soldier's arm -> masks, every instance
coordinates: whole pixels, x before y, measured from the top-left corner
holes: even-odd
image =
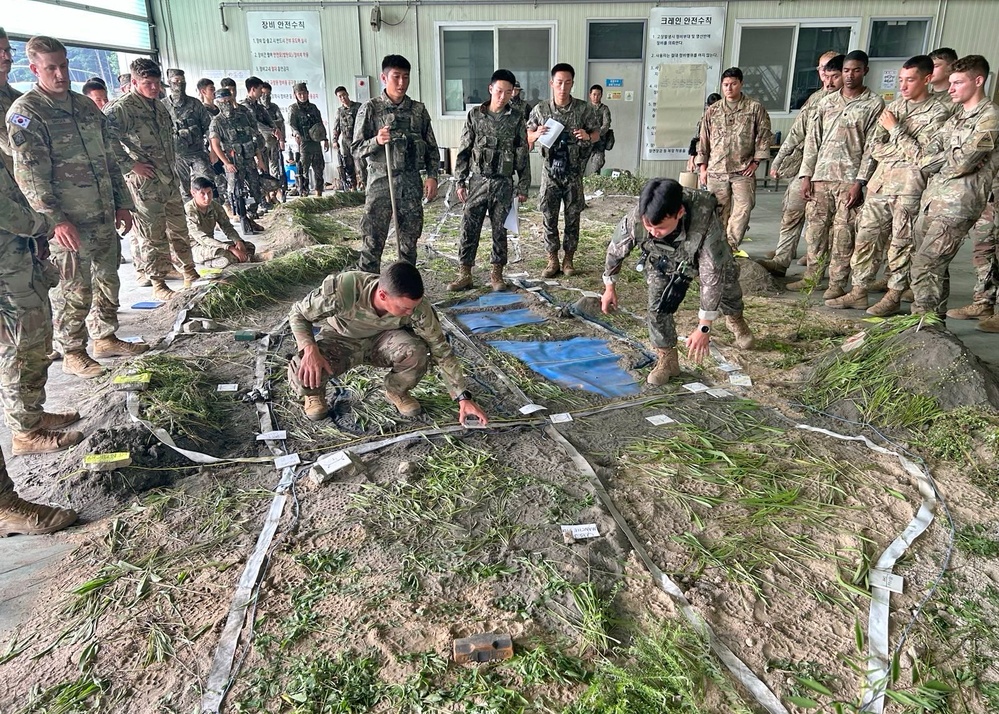
[[[422,138],[426,146],[426,150],[424,155],[425,161],[426,178],[437,180],[440,170],[440,164],[439,147],[433,129],[430,117],[425,107],[423,110],[425,124]]]
[[[344,108],[342,107],[337,110],[334,126],[333,139],[333,143],[338,143],[342,132],[342,127],[344,120]]]
[[[118,165],[130,170],[134,163],[151,163],[149,159],[141,150],[130,136],[133,127],[129,115],[121,101],[107,105],[106,117],[109,127],[109,132],[113,140],[111,146]]]
[[[1,165],[0,167],[0,223],[0,231],[15,235],[46,236],[50,234],[55,224],[50,216],[37,212],[14,198],[19,190],[13,179]]]
[[[213,200],[210,206],[218,226],[230,242],[235,243],[240,243],[243,239],[236,231],[231,221],[226,214],[221,204],[217,201]]]
[[[195,111],[196,119],[201,130],[203,136],[207,138],[211,123],[212,117],[210,113],[201,102],[197,102],[197,106]]]
[[[809,122],[805,138],[804,147],[801,166],[799,170],[798,176],[802,178],[810,178],[814,173],[823,130],[822,113],[817,110]]]
[[[583,124],[583,128],[589,135],[589,141],[594,142],[599,141],[601,134],[601,120],[597,111],[596,112],[588,102],[582,118]]]
[[[980,166],[996,149],[999,136],[999,115],[992,115],[982,119],[976,127],[974,132],[962,146],[953,150],[949,158],[953,165],[953,171],[956,176],[963,176],[976,172]]]
[[[526,126],[528,135],[528,150],[532,148],[540,135],[538,132],[539,128],[545,123],[543,118],[539,109],[540,103],[532,109],[526,122]]]
[[[447,385],[451,397],[455,398],[467,389],[467,383],[460,364],[447,341],[437,316],[433,308],[427,300],[423,300],[413,313],[412,318],[413,331],[419,337],[426,342],[429,348],[431,357],[440,368],[442,376]]]
[[[755,115],[756,137],[754,160],[760,163],[770,158],[770,149],[773,135],[771,125],[771,120],[769,114],[762,104],[757,103]]]
[[[384,151],[375,138],[380,128],[375,126],[374,107],[370,101],[364,103],[358,112],[352,144],[352,152],[364,157],[372,156],[378,152]]]
[[[528,150],[526,123],[522,114],[515,132],[514,147],[514,152],[516,164],[515,169],[518,175],[518,183],[516,187],[517,194],[523,196],[527,196],[529,192],[531,180],[530,161]]]
[[[640,218],[636,209],[621,219],[607,248],[605,262],[605,269],[603,274],[605,283],[614,283],[614,277],[620,272],[622,264],[634,248],[636,243],[636,237],[635,224]]]
[[[862,156],[857,175],[855,180],[866,182],[870,180],[877,166],[877,162],[873,155],[875,128],[879,126],[878,122],[881,114],[884,109],[884,101],[880,100],[876,109],[872,110],[868,116],[865,128],[864,143],[864,147]]]
[[[799,112],[787,134],[783,139],[776,155],[771,162],[771,169],[779,171],[782,163],[799,147],[804,143],[807,129],[810,112],[806,104]]]
[[[321,320],[336,314],[338,307],[337,297],[338,275],[331,275],[326,278],[320,287],[292,306],[289,316],[289,323],[297,345],[300,350],[316,345],[313,326]]]
[[[455,156],[455,170],[454,174],[459,187],[466,186],[470,171],[470,162],[475,139],[475,130],[473,120],[473,112],[478,110],[473,109],[468,112],[459,143],[458,151]]]
[[[719,309],[724,292],[726,276],[729,269],[729,264],[733,259],[719,219],[713,212],[709,217],[708,228],[698,258],[698,269],[700,288],[698,320],[703,321],[715,321],[719,315]]]
[[[601,123],[599,130],[602,138],[611,128],[612,119],[610,109],[606,106],[602,106],[600,115]]]
[[[709,160],[711,150],[710,131],[711,116],[712,114],[710,106],[705,112],[699,124],[700,130],[695,161],[695,166],[707,165]]]
[[[912,163],[917,163],[922,160],[926,148],[930,146],[935,138],[940,132],[948,117],[948,113],[941,108],[920,128],[914,132],[900,122],[891,132],[887,132],[896,146],[896,152]]]
[[[54,225],[68,221],[52,185],[53,167],[50,153],[48,132],[38,118],[30,117],[28,127],[22,127],[9,123],[11,144],[14,148],[14,177],[19,187],[32,209],[49,217]]]
[[[134,200],[123,176],[121,165],[114,157],[113,149],[119,143],[114,140],[111,130],[111,123],[102,117],[101,121],[107,168],[111,181],[115,210],[135,210]]]

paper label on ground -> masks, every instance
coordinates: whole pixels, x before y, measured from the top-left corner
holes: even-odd
[[[575,539],[579,539],[599,537],[600,533],[596,524],[567,525],[560,525],[562,533],[569,533]]]
[[[275,468],[280,469],[300,464],[301,460],[298,453],[293,453],[274,458],[274,464]]]
[[[540,411],[547,410],[547,408],[540,405],[531,403],[523,406],[519,409],[520,413],[527,415]]]
[[[733,396],[732,393],[724,389],[717,388],[713,389],[708,389],[707,394],[715,398],[723,398]]]
[[[721,370],[727,373],[736,372],[741,370],[740,366],[730,363],[725,362],[718,365]]]
[[[113,378],[112,383],[117,385],[130,384],[149,384],[151,377],[151,372],[140,372],[142,373],[117,375]]]
[[[277,430],[261,433],[256,438],[257,441],[277,440],[287,440],[287,430]]]
[[[549,417],[552,423],[562,423],[574,421],[570,413],[557,413],[557,414],[553,414]]]
[[[144,339],[141,335],[131,336],[119,338],[124,342],[135,344],[139,344],[144,343]]]
[[[559,286],[559,281],[555,280],[546,280],[545,279],[544,284],[550,286]]]
[[[660,414],[651,416],[645,418],[653,425],[664,425],[672,423],[675,423],[675,420],[668,416],[664,414]]]
[[[731,383],[736,386],[751,387],[753,383],[750,376],[745,374],[731,374],[729,378]]]
[[[525,289],[530,292],[540,292],[543,288],[543,286],[532,286]]]
[[[858,348],[863,345],[866,337],[866,332],[862,332],[855,334],[845,340],[841,348],[843,352],[849,352]]]
[[[565,126],[553,118],[548,118],[543,126],[548,127],[548,131],[538,138],[536,143],[550,149],[558,138]]]
[[[879,570],[871,570],[869,573],[869,581],[872,587],[878,587],[886,589],[896,593],[903,593],[904,587],[904,580],[901,576],[891,573]]]
[[[527,277],[529,274],[526,272],[517,272],[513,273],[507,273],[505,277],[512,278],[520,278]]]
[[[589,291],[582,291],[582,296],[586,298],[595,298],[599,299],[602,298],[602,294],[597,292]]]
[[[683,388],[693,393],[707,392],[711,389],[709,386],[699,382],[684,384]]]
[[[217,392],[237,392],[239,389],[239,383],[227,383],[225,384],[219,384],[217,387]]]
[[[130,452],[113,452],[111,453],[89,454],[84,457],[84,465],[97,464],[102,464],[128,460],[130,461]]]
[[[318,461],[318,465],[328,474],[333,473],[351,464],[352,463],[350,457],[346,451],[342,450],[322,458]]]

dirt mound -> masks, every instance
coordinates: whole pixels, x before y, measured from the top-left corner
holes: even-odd
[[[753,260],[737,259],[740,272],[739,280],[744,296],[777,296],[781,291],[773,278],[765,269]]]
[[[954,409],[964,406],[981,406],[999,408],[999,381],[991,370],[965,347],[958,337],[946,330],[924,329],[918,332],[911,330],[900,334],[895,343],[901,351],[894,362],[894,367],[900,374],[905,376],[907,389],[935,398],[943,409]]]

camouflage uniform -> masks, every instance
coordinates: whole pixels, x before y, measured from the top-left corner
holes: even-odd
[[[269,174],[283,184],[285,172],[280,140],[272,134],[264,134],[265,146],[265,157]],[[261,99],[260,104],[264,107],[274,127],[280,131],[283,137],[285,133],[285,123],[283,114],[277,104],[269,100],[265,103]]]
[[[996,196],[999,192],[999,174],[993,183],[985,209],[968,234],[972,241],[972,263],[976,278],[973,299],[973,304],[992,307],[996,304],[997,288],[997,281],[999,281],[999,221],[995,207]]]
[[[828,261],[830,286],[845,286],[849,277],[849,266],[854,246],[854,229],[857,207],[846,209],[847,196],[858,177],[870,175],[873,130],[884,107],[883,99],[867,88],[855,98],[846,98],[841,90],[830,94],[817,103],[812,121],[808,127],[799,177],[812,179],[812,198],[806,206],[806,238],[809,270],[821,276]]]
[[[309,173],[311,169],[315,177],[317,190],[321,190],[325,184],[325,159],[321,142],[312,139],[310,133],[313,127],[322,124],[322,118],[317,106],[311,102],[301,103],[296,101],[289,109],[288,122],[296,136],[299,148],[300,158],[298,169],[298,179],[300,195],[305,195],[310,189]]]
[[[229,250],[230,246],[242,239],[233,227],[221,204],[213,200],[206,210],[202,211],[193,200],[185,204],[185,213],[188,229],[193,242],[192,251],[196,262],[215,268],[222,268],[237,262]],[[215,237],[215,227],[220,228],[228,240],[220,240]],[[255,252],[255,246],[247,241],[243,241],[251,257]]]
[[[900,97],[887,106],[899,123],[890,133],[878,123],[873,132],[871,156],[879,163],[872,177],[860,173],[858,179],[869,180],[866,200],[860,210],[857,225],[855,250],[851,263],[854,287],[866,289],[877,273],[886,242],[890,238],[888,257],[889,288],[902,291],[909,287],[911,254],[913,249],[912,233],[918,211],[920,198],[925,188],[926,178],[919,168],[923,148],[940,129],[948,115],[941,103],[927,99],[917,104]]]
[[[8,83],[0,87],[0,115],[5,117],[13,103],[22,94]],[[8,142],[8,132],[6,122],[0,130],[0,159],[9,172],[13,173],[13,163],[12,152]]]
[[[366,173],[364,160],[353,155],[352,142],[355,130],[356,120],[361,104],[352,100],[348,106],[341,106],[337,111],[334,133],[334,141],[338,145],[345,172],[348,177],[354,177],[354,187],[366,184]]]
[[[426,178],[436,180],[439,172],[439,152],[429,113],[424,104],[406,96],[396,105],[384,93],[364,103],[358,113],[352,145],[357,155],[367,161],[368,184],[366,188],[365,212],[360,224],[364,243],[358,268],[368,272],[377,273],[392,219],[392,208],[387,175],[386,146],[391,156],[394,187],[399,258],[415,265],[417,257],[417,243],[423,228],[423,184],[420,171],[425,171]],[[392,140],[384,146],[377,144],[377,132],[384,126],[390,126]]]
[[[261,101],[247,97],[241,104],[252,116],[256,123],[258,144],[257,148],[262,152],[264,165],[270,172],[273,162],[272,151],[277,153],[277,161],[280,162],[280,152],[278,140],[273,133],[278,127],[270,112]],[[280,175],[271,173],[273,177],[280,180]],[[262,202],[262,193],[261,200],[258,200],[258,204]]]
[[[31,432],[39,427],[45,399],[45,388],[52,347],[52,316],[48,296],[51,285],[44,271],[45,264],[37,258],[36,236],[43,239],[50,234],[54,225],[50,217],[33,211],[4,165],[0,167],[0,320],[0,398],[9,428],[14,432]],[[5,470],[0,479],[0,493],[10,489],[5,487]]]
[[[551,117],[565,126],[562,133],[566,142],[567,167],[564,176],[553,176],[552,165],[557,153],[554,149],[542,148],[544,167],[539,199],[539,207],[543,215],[544,238],[548,255],[557,254],[559,250],[558,214],[560,205],[564,205],[564,236],[562,247],[566,254],[575,253],[579,238],[580,215],[585,206],[582,177],[592,148],[591,142],[579,140],[571,133],[578,128],[590,134],[601,127],[591,104],[571,97],[566,107],[556,107],[554,100],[539,102],[532,110],[527,123],[527,132],[533,132]],[[556,148],[563,139],[561,135],[554,143]]]
[[[803,155],[806,134],[817,103],[831,92],[821,87],[805,101],[770,165],[779,178],[791,179],[783,197],[779,238],[773,261],[786,268],[790,265],[799,243],[802,228],[805,222],[806,205],[801,192],[801,182],[798,176]]]
[[[410,316],[396,317],[389,314],[380,317],[374,310],[372,301],[380,276],[356,271],[348,271],[327,277],[322,285],[292,307],[290,314],[291,329],[299,343],[316,342],[323,356],[331,363],[334,378],[362,363],[392,370],[385,377],[385,390],[392,393],[405,393],[414,387],[425,374],[432,359],[438,364],[451,396],[455,398],[467,388],[460,365],[444,335],[435,311],[427,299],[422,299]],[[303,386],[297,376],[302,357],[300,353],[289,362],[288,375],[290,387],[300,396],[325,395],[326,374],[320,387],[312,390]],[[325,319],[326,323],[317,336],[313,336],[313,324]]]
[[[913,312],[936,312],[944,315],[950,289],[949,266],[967,233],[983,214],[999,162],[999,153],[996,148],[999,137],[999,108],[986,98],[970,111],[963,109],[952,116],[924,149],[924,157],[919,167],[931,175],[921,201],[920,214],[915,227],[916,249],[912,261]]]
[[[212,116],[200,101],[187,95],[180,95],[179,97],[167,96],[163,101],[173,124],[176,157],[175,168],[181,192],[185,200],[191,199],[190,188],[191,180],[199,176],[215,181],[215,173],[210,164],[206,143]]]
[[[721,222],[730,246],[736,251],[743,240],[755,202],[756,190],[756,177],[741,175],[754,161],[759,162],[769,159],[772,135],[769,115],[761,103],[744,94],[734,104],[724,98],[707,108],[702,120],[695,165],[707,167],[707,187],[718,200]]]
[[[607,105],[600,103],[594,107],[599,123],[600,139],[594,145],[586,166],[585,175],[599,175],[605,164],[605,151],[604,144],[606,135],[611,128],[611,112]]]
[[[526,155],[522,150],[527,144],[525,119],[522,114],[508,105],[500,114],[490,113],[488,102],[468,111],[455,162],[455,176],[459,186],[469,189],[463,215],[458,258],[461,265],[469,266],[474,265],[484,219],[488,211],[492,229],[492,245],[491,264],[505,266],[507,262],[507,233],[504,223],[511,209],[514,196],[513,173],[517,172],[518,180],[516,194],[526,196],[530,186],[530,167],[523,163]]]
[[[237,167],[234,173],[225,172],[226,196],[232,196],[238,181],[241,188],[245,186],[244,192],[248,192],[258,204],[262,201],[259,177],[255,161],[257,156],[259,134],[253,124],[251,115],[244,109],[235,108],[230,112],[221,112],[212,119],[209,130],[209,138],[217,137],[226,156]]]
[[[645,255],[644,272],[648,288],[648,325],[652,345],[658,349],[671,349],[676,346],[677,338],[674,315],[659,312],[659,303],[669,277],[681,263],[687,263],[687,276],[699,278],[700,287],[700,308],[698,314],[699,320],[714,321],[720,313],[730,316],[743,315],[743,294],[738,280],[739,269],[717,217],[717,200],[710,192],[685,189],[683,193],[683,203],[686,213],[675,234],[654,240],[643,225],[637,206],[621,220],[607,249],[604,276],[614,276],[619,273],[624,261],[637,245]]]

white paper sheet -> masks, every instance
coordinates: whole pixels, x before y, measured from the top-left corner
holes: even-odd
[[[518,207],[519,201],[516,192],[513,197],[512,206],[504,223],[504,227],[507,231],[516,235],[519,235],[519,218]]]
[[[563,124],[552,118],[548,118],[544,125],[550,128],[548,131],[540,136],[536,143],[541,145],[547,148],[551,148],[554,143],[558,138],[564,128]]]

